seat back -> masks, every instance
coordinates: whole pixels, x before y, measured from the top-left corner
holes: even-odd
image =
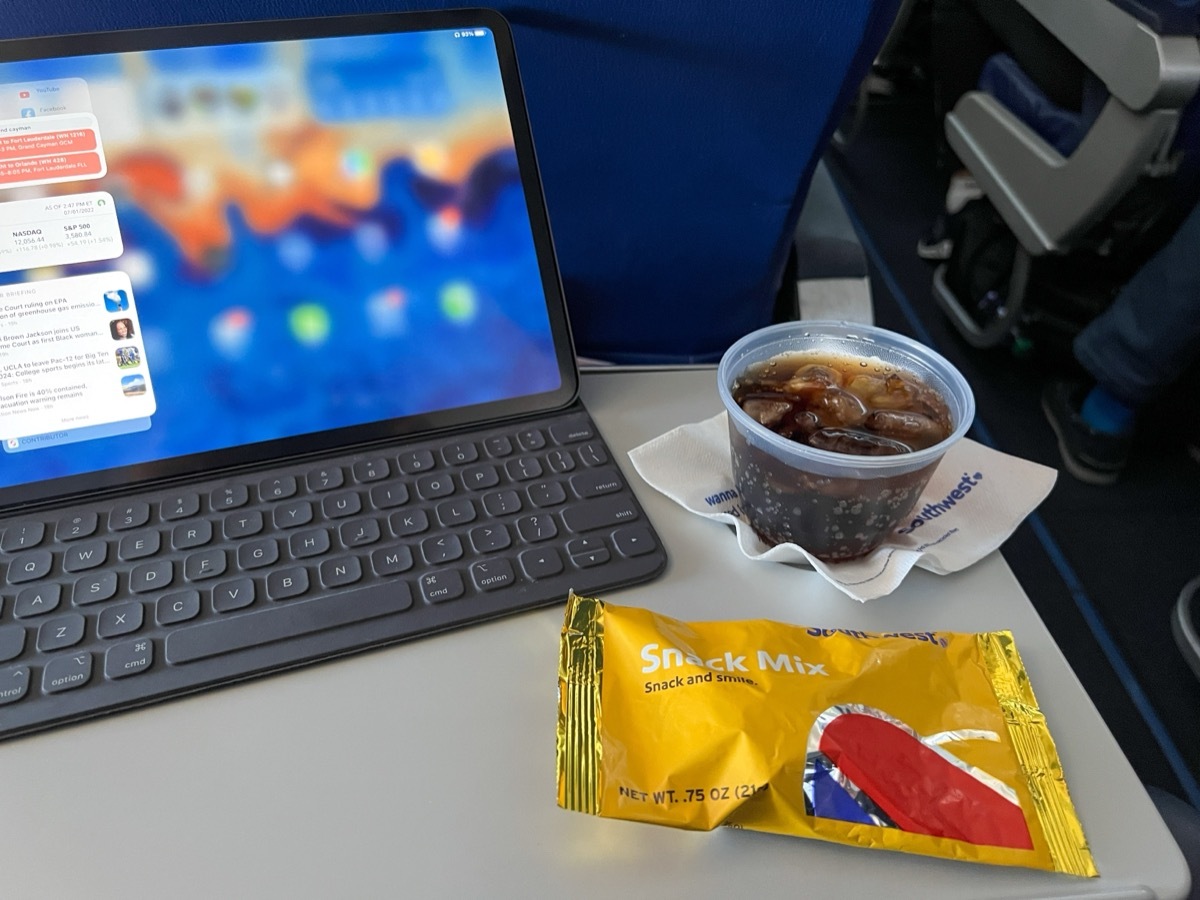
[[[1162,164],[1184,110],[1200,85],[1200,50],[1196,35],[1159,35],[1115,2],[1097,2],[1076,8],[1050,0],[1020,0],[1104,85],[1109,96],[1064,155],[999,98],[977,90],[962,97],[946,119],[947,138],[1027,250],[1034,255],[1066,251],[1110,210],[1149,166]]]
[[[736,338],[771,321],[794,230],[813,168],[887,32],[900,0],[845,0],[807,4],[788,0],[715,6],[600,0],[530,0],[494,4],[511,21],[577,348],[582,355],[623,362],[714,361]],[[0,23],[0,38],[202,22],[362,12],[357,0],[204,0],[182,5],[152,0],[61,0],[51,4],[15,4]],[[478,5],[401,0],[387,5],[393,9]]]
[[[1085,315],[1095,315],[1119,287],[1166,240],[1200,196],[1200,17],[1198,0],[1111,0],[1079,5],[1050,0],[1018,1],[1088,68],[1082,111],[1056,109],[1007,56],[994,59],[986,66],[980,90],[965,94],[945,120],[948,142],[975,177],[1018,244],[1012,276],[993,317],[981,316],[972,297],[958,297],[942,269],[935,278],[934,297],[969,342],[979,347],[1006,342],[1023,321],[1053,321],[1055,330],[1068,333],[1086,323],[1073,314],[1036,315],[1030,304],[1040,292]]]

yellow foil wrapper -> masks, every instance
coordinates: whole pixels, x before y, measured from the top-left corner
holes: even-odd
[[[1058,755],[1010,633],[879,632],[801,627],[764,620],[685,623],[636,608],[570,595],[560,646],[557,745],[558,804],[569,810],[704,831],[722,825],[944,857],[1094,876],[1097,872],[1066,786]]]

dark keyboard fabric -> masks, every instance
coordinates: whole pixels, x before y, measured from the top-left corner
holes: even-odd
[[[598,592],[651,579],[667,564],[663,547],[586,411],[580,404],[552,417],[250,472],[0,520],[0,739],[344,653],[416,637],[566,600],[567,591]]]

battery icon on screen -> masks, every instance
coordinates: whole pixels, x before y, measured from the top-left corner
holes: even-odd
[[[486,31],[482,29],[475,29],[474,32],[474,36],[479,37],[483,37],[486,35]]]

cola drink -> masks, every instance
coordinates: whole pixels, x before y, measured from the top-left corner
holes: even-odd
[[[917,375],[877,359],[818,352],[799,352],[779,355],[750,366],[731,385],[732,398],[754,421],[787,439],[818,449],[855,457],[902,456],[934,447],[952,434],[955,425],[945,399]],[[731,422],[730,435],[736,486],[751,524],[766,543],[792,542],[825,561],[852,559],[870,552],[911,512],[941,456],[918,468],[900,466],[881,477],[864,477],[807,470],[756,447]]]

